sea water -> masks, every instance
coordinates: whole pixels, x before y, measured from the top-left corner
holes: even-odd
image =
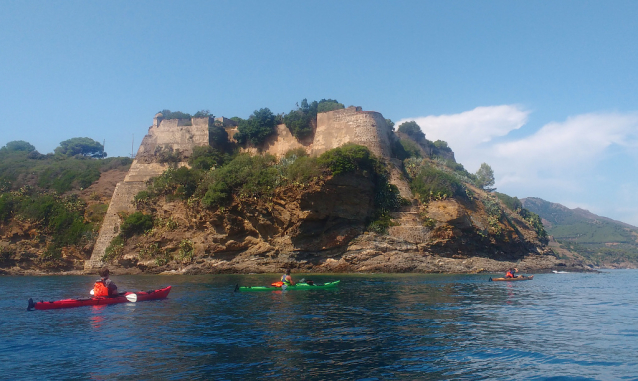
[[[147,290],[173,285],[168,300],[44,311],[26,311],[28,297],[38,301],[87,296],[96,277],[82,276],[0,277],[0,379],[279,379],[345,379],[349,380],[436,379],[606,379],[638,379],[638,270],[617,270],[594,274],[537,274],[531,282],[488,282],[489,275],[293,274],[319,282],[342,280],[335,290],[298,290],[267,292],[233,292],[235,285],[266,285],[279,279],[277,275],[136,276],[112,276],[120,290]]]

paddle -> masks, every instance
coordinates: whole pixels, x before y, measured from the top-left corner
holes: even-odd
[[[137,300],[137,294],[133,293],[132,293],[125,295],[126,299],[130,302],[135,303]]]
[[[137,294],[133,293],[129,293],[131,294],[124,295],[126,299],[130,302],[131,302],[135,303],[137,300]],[[90,290],[90,295],[94,295],[94,289]],[[123,294],[125,293],[121,293],[119,294]]]

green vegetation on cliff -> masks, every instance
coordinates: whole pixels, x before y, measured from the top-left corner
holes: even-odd
[[[90,222],[86,222],[84,218],[86,204],[74,195],[66,196],[44,193],[27,186],[15,191],[0,193],[0,226],[10,223],[12,219],[19,221],[22,226],[28,226],[39,240],[47,246],[40,259],[40,264],[56,266],[62,258],[61,250],[63,247],[86,244],[92,240],[97,232],[98,226]]]
[[[74,138],[62,142],[53,154],[44,155],[37,152],[31,144],[23,141],[10,142],[0,149],[0,233],[5,233],[14,228],[17,233],[29,230],[28,234],[21,233],[20,239],[29,239],[42,250],[37,262],[44,267],[62,267],[62,249],[72,247],[78,247],[92,243],[105,212],[106,205],[96,204],[88,207],[86,202],[79,198],[76,193],[98,180],[102,172],[116,168],[127,169],[132,159],[118,157],[106,159],[92,158],[102,156],[103,146],[89,138]],[[3,262],[9,265],[17,253],[14,246],[4,247]]]
[[[293,136],[300,140],[305,138],[311,135],[313,131],[313,125],[316,121],[317,113],[332,111],[344,108],[344,105],[333,99],[323,99],[318,102],[316,101],[308,103],[307,99],[303,99],[297,110],[292,110],[283,117],[283,121],[291,132]]]
[[[83,154],[69,156],[60,152],[65,149],[55,149],[60,153],[43,155],[34,150],[33,151],[6,149],[14,142],[10,142],[0,150],[0,191],[16,190],[26,185],[48,190],[53,190],[59,193],[63,193],[75,189],[86,188],[100,177],[100,173],[112,169],[121,168],[125,169],[131,164],[132,160],[128,158],[117,157],[99,160]],[[73,141],[73,138],[62,143]]]
[[[253,112],[248,119],[240,119],[238,125],[238,131],[234,136],[235,140],[240,144],[244,144],[248,143],[255,146],[262,144],[267,138],[275,132],[275,116],[269,108],[262,108]]]
[[[548,202],[539,198],[525,198],[521,202],[526,208],[542,217],[547,232],[565,249],[579,254],[599,266],[614,266],[626,263],[638,264],[638,227],[596,215],[583,209],[570,209],[560,204]]]
[[[278,187],[294,184],[307,184],[313,181],[324,179],[328,176],[348,176],[352,173],[362,174],[370,178],[374,184],[376,192],[374,217],[370,222],[388,219],[389,212],[399,206],[401,200],[396,186],[389,184],[387,171],[382,163],[364,146],[349,144],[326,152],[317,158],[307,157],[304,150],[293,150],[280,160],[270,155],[260,155],[238,154],[231,159],[219,161],[220,166],[201,167],[170,169],[151,181],[147,190],[140,192],[135,198],[136,202],[143,205],[152,205],[156,197],[164,197],[168,200],[187,200],[189,205],[197,204],[207,209],[222,208],[234,201],[246,198],[269,198]],[[198,162],[205,161],[206,156],[199,156]],[[209,152],[214,156],[219,155],[214,150]]]
[[[522,202],[516,197],[512,197],[503,193],[495,192],[495,194],[502,203],[506,205],[509,209],[519,214],[526,221],[530,224],[536,232],[539,238],[542,243],[547,244],[549,238],[544,226],[539,215],[523,207]]]

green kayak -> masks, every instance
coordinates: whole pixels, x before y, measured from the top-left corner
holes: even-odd
[[[235,291],[265,291],[298,290],[304,290],[327,289],[334,288],[341,282],[338,280],[336,281],[330,282],[322,284],[306,283],[299,282],[294,285],[283,286],[279,287],[273,286],[242,286],[241,288],[238,284],[235,288]]]

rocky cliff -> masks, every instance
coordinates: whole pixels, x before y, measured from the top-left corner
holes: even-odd
[[[152,231],[128,239],[121,249],[121,257],[108,263],[122,272],[164,272],[197,273],[242,272],[276,272],[286,268],[316,272],[351,271],[380,272],[466,272],[501,271],[516,263],[521,271],[558,268],[565,266],[585,269],[581,264],[560,262],[545,244],[540,241],[534,229],[518,213],[510,210],[492,195],[469,184],[465,185],[468,196],[444,197],[424,202],[412,193],[402,161],[394,158],[393,145],[400,139],[410,139],[393,132],[380,113],[363,111],[355,107],[318,114],[313,139],[300,143],[290,134],[285,125],[277,125],[276,133],[261,146],[248,149],[252,154],[273,154],[280,158],[292,149],[302,149],[313,157],[347,143],[364,145],[385,162],[389,179],[407,201],[406,205],[390,213],[392,221],[385,234],[371,232],[368,225],[372,216],[375,196],[374,183],[363,173],[323,177],[304,184],[291,184],[277,188],[269,198],[234,197],[231,204],[223,208],[209,209],[190,202],[161,199],[148,203],[137,203],[136,210],[155,217],[156,225]],[[438,152],[432,143],[415,141],[420,148],[423,163],[436,157],[454,162],[453,151]]]
[[[326,171],[305,181],[283,181],[264,195],[232,194],[227,204],[206,208],[195,198],[157,197],[151,200],[133,199],[149,185],[149,181],[169,168],[188,167],[188,160],[195,147],[209,145],[208,131],[212,118],[194,118],[189,121],[165,120],[158,113],[126,177],[116,185],[98,237],[91,254],[84,264],[84,271],[93,272],[106,263],[118,273],[161,272],[193,273],[276,272],[286,268],[312,272],[465,272],[502,271],[516,264],[520,271],[546,271],[557,268],[588,269],[581,263],[559,260],[539,238],[534,228],[516,211],[510,210],[493,195],[473,186],[461,166],[445,167],[450,163],[455,164],[453,151],[447,149],[441,150],[428,141],[414,141],[420,153],[409,162],[414,173],[410,174],[395,149],[400,140],[411,138],[395,133],[381,114],[353,107],[317,114],[312,137],[301,142],[292,136],[285,125],[280,124],[262,146],[243,149],[254,155],[274,154],[280,161],[271,168],[281,170],[283,158],[292,149],[300,149],[314,158],[345,144],[357,144],[365,147],[383,163],[385,176],[404,200],[403,205],[383,214],[388,229],[372,229],[371,221],[378,217],[379,183],[368,170],[359,170],[342,175]],[[411,185],[419,167],[436,168],[435,172],[456,180],[460,194],[414,194]],[[120,237],[123,220],[136,211],[153,218],[154,224],[152,230],[122,239],[114,246],[114,238]],[[24,269],[16,267],[10,273],[24,273]],[[232,126],[227,128],[231,138],[234,132]],[[72,271],[82,271],[74,265]]]

